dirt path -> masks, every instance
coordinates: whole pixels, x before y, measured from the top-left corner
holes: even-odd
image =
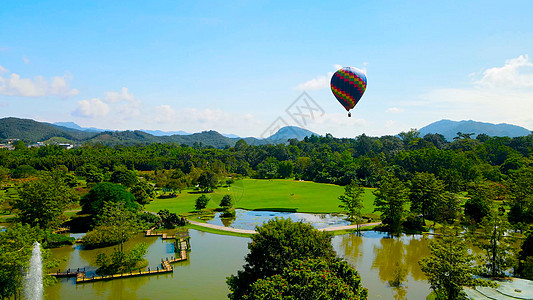
[[[355,230],[357,229],[357,225],[347,225],[345,226],[335,226],[324,228],[318,229],[321,231],[326,231],[330,232],[344,230]],[[360,226],[361,228],[371,226],[379,225],[383,222],[376,222],[372,223],[368,223],[360,224]]]
[[[196,221],[188,220],[191,224],[203,227],[215,229],[225,231],[239,233],[250,234],[254,234],[258,233],[254,230],[239,229],[210,224],[197,222]],[[330,232],[342,230],[353,230],[357,229],[357,225],[348,225],[344,226],[336,226],[319,229],[321,231],[326,231]],[[377,225],[381,224],[381,222],[376,222],[370,223],[361,224],[360,227],[365,227]]]
[[[191,224],[196,225],[202,227],[210,228],[219,230],[237,233],[252,234],[258,233],[254,230],[237,229],[235,228],[227,227],[216,225],[198,222],[188,219],[188,220]]]

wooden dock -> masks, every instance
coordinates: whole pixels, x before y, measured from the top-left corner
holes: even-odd
[[[85,268],[81,269],[81,272],[79,268],[75,271],[71,271],[70,267],[69,269],[64,272],[60,272],[60,270],[57,271],[59,272],[53,273],[49,273],[48,275],[60,278],[73,277],[78,277],[76,276],[80,273],[85,273]]]
[[[173,266],[170,264],[176,262],[183,261],[187,259],[187,254],[185,250],[180,251],[180,257],[176,257],[166,258],[165,260],[161,259],[161,268],[158,267],[156,270],[151,270],[149,269],[144,271],[139,269],[138,271],[133,271],[125,273],[116,274],[103,276],[98,276],[86,277],[85,272],[81,272],[77,274],[76,279],[76,284],[98,281],[110,280],[122,278],[126,278],[139,276],[154,275],[160,274],[169,273],[173,272]]]
[[[117,274],[102,276],[96,276],[86,277],[85,267],[81,272],[79,268],[75,271],[68,270],[64,272],[50,273],[49,276],[62,277],[76,277],[76,284],[98,281],[109,280],[139,276],[154,275],[173,272],[173,266],[170,264],[187,260],[187,252],[190,251],[190,238],[176,238],[176,236],[170,236],[165,233],[153,233],[154,227],[145,232],[145,237],[158,236],[164,240],[175,239],[175,252],[180,256],[161,259],[161,268],[157,267],[157,270],[140,270]]]

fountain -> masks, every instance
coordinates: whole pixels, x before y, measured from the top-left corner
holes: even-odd
[[[32,255],[30,260],[29,267],[27,275],[25,279],[24,290],[24,295],[26,299],[31,300],[43,300],[43,282],[42,261],[40,245],[37,241],[33,245]]]

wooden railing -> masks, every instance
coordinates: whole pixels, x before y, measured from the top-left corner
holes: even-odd
[[[75,271],[68,270],[64,272],[50,273],[49,276],[62,277],[76,277],[76,283],[84,283],[96,281],[109,280],[129,277],[151,275],[173,272],[173,266],[170,264],[182,261],[187,260],[187,252],[191,250],[190,243],[190,238],[176,238],[176,236],[170,236],[165,233],[155,233],[152,231],[156,228],[151,228],[145,232],[145,237],[159,236],[164,240],[175,239],[175,252],[180,256],[161,259],[161,268],[157,267],[156,271],[151,269],[134,271],[110,275],[98,276],[86,276],[85,267],[81,272],[79,268]]]

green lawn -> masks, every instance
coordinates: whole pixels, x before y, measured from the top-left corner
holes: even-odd
[[[234,200],[234,207],[252,210],[291,210],[299,212],[328,213],[341,212],[338,206],[341,202],[337,199],[344,191],[344,187],[330,184],[322,184],[311,182],[278,179],[272,180],[243,179],[236,182],[229,188],[219,188],[212,193],[206,195],[211,198],[207,208],[216,208],[225,194],[231,195]],[[201,195],[189,193],[189,191],[183,191],[177,198],[163,199],[155,199],[144,208],[150,211],[157,212],[161,209],[168,209],[169,211],[181,214],[194,210],[194,206],[195,200]],[[372,193],[373,189],[369,188],[365,190],[363,214],[373,212],[374,208],[374,196]]]

